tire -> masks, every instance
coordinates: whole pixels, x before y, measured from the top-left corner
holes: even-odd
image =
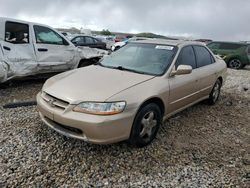
[[[85,67],[93,64],[97,62],[98,61],[96,61],[93,59],[84,59],[86,60],[81,60],[79,63],[78,68]]]
[[[239,69],[243,68],[244,65],[242,63],[239,59],[232,59],[227,63],[229,64],[227,64],[229,68],[236,69],[238,70]]]
[[[130,136],[129,141],[130,144],[136,147],[143,147],[149,145],[155,138],[160,126],[162,122],[162,114],[160,109],[159,106],[153,103],[150,103],[140,109],[135,118],[134,121],[131,132]]]
[[[122,47],[118,46],[116,47],[115,47],[114,51],[116,51],[120,49]]]
[[[212,90],[207,101],[209,105],[213,105],[218,101],[220,94],[220,92],[222,84],[220,80],[218,78],[214,85]]]

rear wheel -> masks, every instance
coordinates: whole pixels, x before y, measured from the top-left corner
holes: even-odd
[[[242,62],[238,59],[233,59],[228,62],[228,67],[234,69],[239,69],[243,68],[243,66]]]
[[[132,127],[131,134],[129,140],[130,144],[131,144],[137,147],[143,147],[151,143],[154,139],[155,138],[159,128],[162,121],[162,114],[158,105],[151,103],[152,104],[148,104],[140,109],[136,116]]]
[[[209,99],[207,100],[208,102],[208,104],[212,105],[216,103],[218,101],[220,94],[220,92],[222,84],[220,80],[218,79],[214,85],[214,86],[209,96]]]

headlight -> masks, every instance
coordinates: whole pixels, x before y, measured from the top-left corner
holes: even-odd
[[[74,108],[73,111],[77,112],[88,113],[86,114],[104,115],[112,115],[120,113],[123,111],[126,105],[126,102],[104,102],[106,103],[98,102],[85,102],[81,103]]]

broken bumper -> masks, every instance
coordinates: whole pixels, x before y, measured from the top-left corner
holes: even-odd
[[[43,122],[51,128],[63,135],[74,138],[83,140],[89,142],[99,144],[106,144],[113,143],[128,139],[130,135],[130,131],[133,123],[134,114],[130,112],[124,112],[120,114],[109,116],[103,116],[87,114],[71,111],[76,105],[69,105],[69,107],[64,110],[55,108],[56,107],[50,106],[41,96],[41,92],[37,96],[37,107],[41,118]]]

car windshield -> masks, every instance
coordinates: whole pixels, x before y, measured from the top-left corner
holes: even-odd
[[[164,74],[167,69],[170,65],[175,55],[177,47],[167,45],[149,44],[135,43],[130,43],[124,47],[108,56],[103,59],[99,64],[106,67],[112,68],[129,71],[143,74],[156,75],[160,75]]]

